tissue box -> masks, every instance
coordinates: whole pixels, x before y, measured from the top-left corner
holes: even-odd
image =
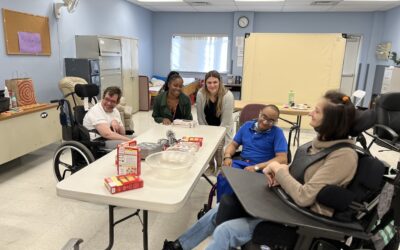
[[[194,142],[198,144],[200,148],[202,146],[203,138],[204,137],[189,137],[185,136],[179,141],[182,142]]]
[[[130,142],[123,143],[118,145],[117,150],[116,160],[117,172],[118,175],[134,174],[135,175],[140,176],[141,172],[141,163],[140,150],[141,149],[136,146],[136,141],[128,141]]]
[[[166,149],[166,150],[171,151],[175,151],[190,152],[194,153],[198,151],[200,147],[199,143],[193,142],[180,141],[174,145]]]
[[[195,127],[199,124],[195,121],[191,120],[175,119],[173,122],[174,127],[175,126],[191,128]]]
[[[113,194],[134,189],[142,188],[144,184],[143,180],[139,177],[135,175],[131,174],[127,174],[129,175],[122,175],[110,177],[105,178],[104,181],[105,186],[109,191],[112,195]]]

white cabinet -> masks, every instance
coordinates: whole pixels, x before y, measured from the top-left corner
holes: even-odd
[[[76,47],[76,54],[77,58],[92,58],[99,59],[100,65],[100,77],[101,95],[108,86],[117,86],[122,89],[124,98],[126,99],[127,105],[131,106],[133,112],[137,112],[139,108],[138,60],[138,41],[135,39],[123,37],[109,36],[82,36],[80,35],[75,37]]]
[[[381,93],[394,92],[400,92],[400,68],[396,67],[389,67],[385,68],[382,84]]]
[[[61,140],[61,126],[59,120],[59,112],[56,104],[50,104],[24,111],[21,111],[10,116],[0,114],[0,138],[2,138],[2,148],[0,151],[0,165],[4,163],[36,150],[40,148]]]

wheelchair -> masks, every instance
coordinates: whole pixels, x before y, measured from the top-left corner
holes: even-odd
[[[363,132],[375,125],[376,113],[372,110],[358,111],[351,133],[363,147],[355,147],[359,157],[357,170],[352,182],[345,188],[329,185],[322,189],[317,196],[317,202],[335,210],[333,217],[327,217],[314,213],[310,209],[299,207],[280,187],[274,188],[275,195],[285,203],[283,207],[292,213],[299,213],[338,231],[343,232],[341,236],[333,232],[323,233],[317,228],[311,228],[305,223],[299,223],[295,225],[283,225],[279,223],[266,221],[260,223],[256,227],[251,241],[241,248],[245,250],[251,250],[260,249],[260,246],[268,246],[271,250],[286,249],[335,250],[344,249],[361,249],[398,250],[400,239],[400,176],[399,169],[389,169],[382,161],[371,155],[366,144]],[[268,212],[268,203],[262,208]],[[296,170],[289,169],[294,177]],[[374,136],[373,140],[380,140]],[[260,191],[260,195],[265,194]]]
[[[64,96],[63,99],[50,101],[53,103],[59,103],[57,108],[60,112],[59,115],[62,128],[62,133],[63,143],[57,148],[53,158],[53,168],[56,179],[60,181],[68,176],[73,174],[96,160],[111,151],[104,148],[105,144],[105,139],[101,137],[91,141],[90,138],[89,132],[83,125],[83,119],[86,113],[84,106],[77,104],[76,98],[88,98],[88,103],[95,104],[98,102],[96,97],[99,93],[99,89],[97,85],[89,84],[78,84],[74,86],[74,91]],[[75,104],[73,108],[71,108],[71,104],[66,98],[71,96]]]

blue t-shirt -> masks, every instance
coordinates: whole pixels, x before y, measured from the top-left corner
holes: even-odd
[[[242,149],[241,156],[243,159],[248,160],[256,164],[267,161],[275,157],[277,153],[283,152],[287,152],[288,145],[282,129],[278,127],[274,126],[269,130],[261,132],[256,132],[255,127],[256,121],[249,121],[242,125],[236,134],[233,140],[240,145],[242,145]]]

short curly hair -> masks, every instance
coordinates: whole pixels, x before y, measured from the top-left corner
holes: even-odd
[[[103,100],[107,94],[110,96],[112,96],[117,95],[118,97],[117,101],[119,104],[120,99],[122,95],[122,92],[120,88],[115,86],[110,86],[105,89],[103,93],[103,98],[102,96]]]

